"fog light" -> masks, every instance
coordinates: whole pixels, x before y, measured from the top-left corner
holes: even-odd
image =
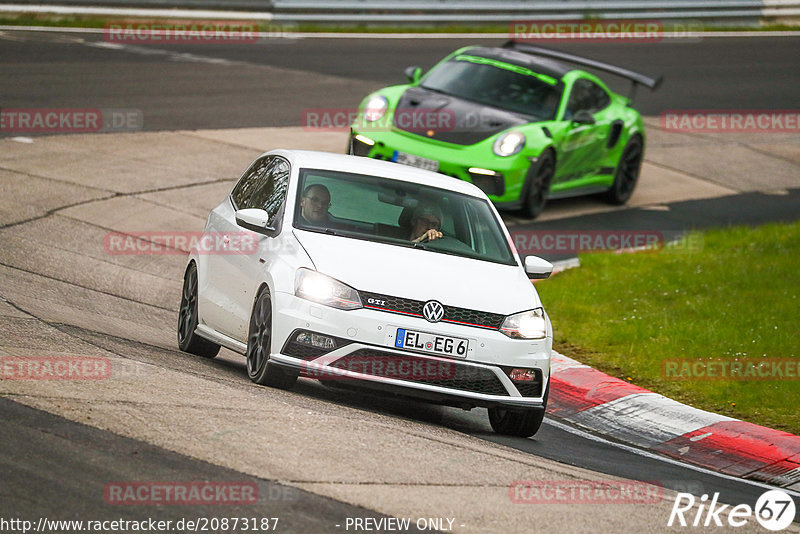
[[[530,369],[523,369],[515,368],[509,373],[509,377],[512,381],[517,382],[530,382],[535,380],[535,374],[534,370]]]
[[[327,336],[306,332],[300,332],[296,338],[296,342],[302,344],[319,348],[324,349],[332,350],[336,348],[335,340]]]

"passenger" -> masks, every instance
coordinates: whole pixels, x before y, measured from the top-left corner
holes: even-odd
[[[441,230],[442,213],[438,207],[432,204],[421,205],[414,210],[411,220],[411,231],[409,239],[413,242],[418,243],[424,241],[430,241],[444,237]]]
[[[330,206],[331,196],[329,191],[325,185],[317,184],[306,187],[302,195],[300,204],[301,208],[301,220],[307,224],[317,226],[322,225],[328,222],[330,217],[328,210]]]

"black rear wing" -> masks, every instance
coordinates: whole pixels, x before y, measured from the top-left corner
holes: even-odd
[[[555,59],[572,63],[592,68],[606,72],[631,80],[632,84],[630,98],[632,101],[635,94],[636,85],[642,85],[652,90],[656,90],[663,81],[663,77],[659,76],[655,78],[650,77],[643,74],[620,67],[595,60],[559,51],[516,41],[512,39],[503,44],[503,48],[513,49],[523,53]]]

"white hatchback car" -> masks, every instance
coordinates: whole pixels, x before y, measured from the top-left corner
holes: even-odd
[[[211,211],[205,229],[219,248],[192,250],[185,273],[178,327],[178,344],[183,351],[214,358],[221,345],[246,355],[248,375],[256,383],[290,389],[299,376],[347,383],[462,408],[487,407],[492,428],[501,434],[533,436],[541,426],[548,395],[553,330],[530,278],[547,278],[553,265],[535,256],[520,260],[505,225],[484,193],[470,183],[403,165],[357,157],[318,152],[275,150],[260,156],[241,177],[228,198]],[[252,247],[232,247],[249,238]]]

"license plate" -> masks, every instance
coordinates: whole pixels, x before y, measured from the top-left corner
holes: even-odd
[[[394,151],[392,159],[394,162],[412,166],[435,172],[438,171],[439,166],[439,162],[437,161],[398,151]]]
[[[447,336],[444,336],[398,328],[396,333],[395,342],[395,347],[405,349],[415,350],[428,353],[453,357],[465,358],[469,350],[469,341],[465,339]]]

